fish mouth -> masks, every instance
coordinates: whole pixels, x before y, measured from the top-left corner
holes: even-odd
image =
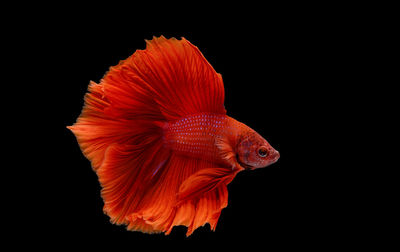
[[[280,157],[280,153],[278,151],[274,150],[274,151],[271,158],[269,164],[268,162],[268,166],[277,162]]]
[[[280,153],[279,152],[275,150],[275,151],[273,155],[272,163],[275,163],[280,157]]]

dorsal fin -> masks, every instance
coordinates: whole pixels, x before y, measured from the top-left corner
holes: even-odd
[[[226,113],[224,106],[224,89],[222,77],[213,68],[207,61],[197,47],[193,45],[184,38],[178,40],[174,38],[168,39],[162,36],[147,42],[146,50],[138,50],[130,57],[116,66],[110,69],[110,73],[104,79],[104,89],[106,94],[119,93],[119,91],[114,93],[116,78],[120,78],[131,82],[132,87],[131,91],[147,92],[152,97],[166,120],[175,120],[187,115],[202,112],[206,112],[222,114]],[[121,98],[110,95],[110,102],[121,103]]]

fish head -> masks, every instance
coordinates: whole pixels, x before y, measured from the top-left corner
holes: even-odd
[[[237,161],[246,169],[254,169],[266,167],[274,163],[278,160],[280,156],[279,152],[272,147],[264,138],[255,131],[251,130],[252,131],[247,132],[240,137],[237,147]]]

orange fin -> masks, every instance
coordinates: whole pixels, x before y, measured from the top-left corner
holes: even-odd
[[[146,232],[160,232],[155,227],[142,221],[140,212],[151,196],[151,192],[159,181],[165,171],[167,165],[170,158],[170,154],[168,150],[164,150],[161,143],[156,143],[148,141],[138,145],[112,145],[107,150],[104,162],[97,171],[97,175],[102,186],[102,195],[104,202],[104,212],[110,216],[113,223],[129,225],[128,229]],[[137,225],[131,225],[132,217],[138,220]]]
[[[227,191],[226,186],[236,174],[232,172],[230,168],[205,168],[215,164],[197,159],[193,159],[164,151],[157,144],[149,149],[156,154],[144,156],[138,155],[142,148],[147,148],[145,144],[138,146],[111,146],[107,151],[105,161],[97,172],[103,188],[102,195],[105,203],[104,210],[111,218],[112,222],[118,224],[126,224],[129,230],[136,230],[149,233],[164,232],[169,235],[174,225],[184,225],[188,227],[187,235],[191,234],[196,228],[210,222],[211,229],[215,229],[221,210],[227,206]],[[153,175],[155,169],[160,169]],[[161,168],[156,167],[161,164]],[[144,160],[152,160],[147,162]]]
[[[104,91],[102,85],[91,82],[88,89],[89,93],[85,94],[85,104],[79,117],[74,125],[68,127],[75,135],[83,153],[91,162],[93,170],[96,170],[100,167],[104,159],[105,153],[108,147],[112,144],[135,144],[141,141],[141,137],[149,135],[155,138],[161,134],[160,127],[149,121],[127,119],[116,116],[110,113],[105,113],[111,106],[109,101],[104,95]]]
[[[230,169],[209,167],[219,167],[207,161],[180,156],[165,147],[163,143],[163,126],[169,121],[178,119],[186,115],[202,112],[225,114],[224,101],[224,88],[222,78],[206,60],[198,49],[185,39],[178,40],[159,37],[147,42],[147,50],[138,50],[130,57],[109,70],[99,84],[91,82],[85,97],[85,104],[81,114],[73,126],[68,127],[75,135],[83,153],[90,161],[99,178],[102,188],[102,196],[105,204],[104,210],[115,224],[126,224],[128,229],[151,233],[158,232],[170,232],[174,225],[185,225],[189,227],[188,234],[198,227],[208,222],[214,229],[221,210],[227,203],[227,192],[226,185],[230,179],[223,174]],[[188,179],[194,183],[185,182]]]
[[[235,146],[236,140],[234,139],[230,139],[226,136],[222,136],[224,137],[217,138],[215,143],[219,151],[219,154],[226,162],[231,168],[231,170],[244,170],[244,169],[237,161],[236,155],[236,151],[232,147]]]
[[[218,187],[217,185],[213,190],[204,193],[199,197],[180,202],[179,206],[176,211],[175,217],[171,225],[166,234],[170,233],[173,226],[178,225],[184,225],[188,227],[186,235],[187,236],[191,235],[198,227],[203,226],[207,223],[210,223],[211,230],[215,230],[219,217],[223,208],[225,208],[228,204],[228,193],[227,186],[221,183]]]
[[[195,173],[183,182],[179,189],[177,206],[179,206],[181,210],[180,215],[178,215],[177,219],[182,219],[182,216],[186,216],[187,223],[184,223],[188,226],[187,237],[196,229],[206,223],[210,223],[212,231],[215,229],[221,210],[227,206],[228,194],[226,186],[231,182],[238,172],[239,170],[234,171],[230,168],[206,168]],[[186,213],[182,209],[192,214],[192,218],[188,218]],[[196,208],[195,214],[190,208],[192,207]]]
[[[228,185],[236,174],[229,168],[207,168],[201,170],[194,174],[184,181],[180,187],[178,197],[179,201],[181,202],[186,200],[195,198],[202,194],[210,191],[222,184]]]
[[[111,102],[122,107],[130,106],[132,102],[136,103],[141,102],[145,103],[151,107],[158,107],[164,117],[168,120],[175,120],[187,115],[202,112],[207,112],[225,114],[224,101],[224,88],[222,78],[207,61],[199,50],[186,39],[178,40],[174,38],[168,39],[162,36],[147,42],[146,50],[138,50],[129,58],[110,70],[104,79],[104,89]],[[153,97],[151,102],[141,98],[138,102],[131,99],[132,93],[144,93],[146,97]]]

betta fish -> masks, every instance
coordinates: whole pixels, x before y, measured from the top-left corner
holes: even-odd
[[[239,172],[265,167],[277,161],[280,155],[264,138],[251,128],[227,115],[224,105],[224,85],[221,75],[217,73],[204,57],[198,48],[185,39],[166,38],[161,36],[146,42],[146,49],[137,51],[125,60],[120,61],[118,65],[111,67],[99,83],[90,82],[82,111],[75,124],[68,127],[75,135],[82,151],[97,175],[102,188],[101,193],[104,203],[104,213],[108,215],[112,223],[126,226],[128,230],[150,233],[161,233],[170,234],[174,226],[183,225],[187,227],[187,237],[199,227],[208,223],[214,231],[221,212],[228,205],[228,195],[227,186]]]

